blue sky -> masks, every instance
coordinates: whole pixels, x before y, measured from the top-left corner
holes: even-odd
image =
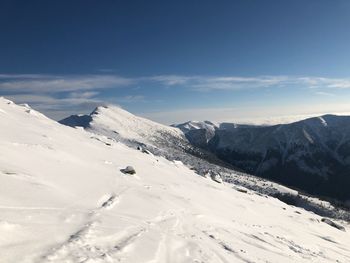
[[[183,122],[190,119],[241,122],[333,112],[350,112],[350,2],[346,0],[297,0],[185,1],[85,1],[31,1],[1,0],[0,5],[0,94],[20,103],[26,102],[54,119],[58,119],[73,113],[87,113],[97,105],[108,103],[118,104],[130,111],[164,123]]]

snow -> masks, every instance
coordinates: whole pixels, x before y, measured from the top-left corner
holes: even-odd
[[[349,227],[343,222],[339,222],[347,228],[345,233],[321,221],[321,217],[301,209],[287,205],[274,198],[259,195],[254,192],[237,191],[229,184],[220,184],[200,176],[179,162],[174,162],[135,150],[104,136],[94,135],[81,129],[75,129],[61,125],[26,107],[13,104],[0,97],[0,113],[0,262],[16,262],[197,262],[350,262]],[[129,127],[138,127],[137,119],[130,117],[130,123],[120,122],[125,130],[125,136],[134,131]],[[119,170],[132,165],[138,174],[132,175],[124,174]],[[145,128],[144,122],[141,127],[144,132],[153,132]],[[169,128],[171,132],[177,133],[177,129]],[[109,121],[116,122],[111,115]]]
[[[321,124],[325,127],[329,126],[328,125],[328,124],[322,116],[320,116],[318,117],[321,122]]]
[[[204,129],[212,133],[218,128],[220,124],[219,123],[215,123],[208,121],[188,121],[188,122],[172,126],[177,127],[185,133],[189,132],[191,130]]]
[[[93,116],[92,121],[89,128],[97,133],[106,134],[111,133],[110,136],[114,136],[111,132],[111,127],[118,127],[118,135],[126,139],[130,139],[137,140],[143,143],[145,138],[156,138],[159,133],[169,133],[180,140],[183,138],[183,134],[179,129],[156,123],[156,122],[136,116],[126,111],[121,108],[116,106],[111,105],[104,107],[98,107],[91,115]],[[151,143],[148,140],[147,143]]]

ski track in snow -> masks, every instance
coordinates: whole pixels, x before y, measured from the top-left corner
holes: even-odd
[[[170,226],[171,230],[179,224],[179,219],[174,215],[169,216],[165,215],[158,216],[146,222],[141,222],[140,224],[134,225],[123,231],[124,233],[115,237],[115,241],[111,244],[108,242],[104,245],[105,238],[98,236],[97,231],[98,227],[102,227],[99,219],[100,213],[113,207],[118,201],[118,199],[115,194],[111,194],[107,200],[103,202],[101,206],[90,212],[87,218],[87,222],[79,229],[71,235],[67,241],[57,248],[53,248],[49,254],[43,256],[42,259],[46,262],[91,262],[113,262],[114,259],[122,260],[123,257],[119,255],[130,246],[145,233],[152,231],[152,228],[159,227],[164,228]],[[160,256],[162,249],[162,245],[167,236],[167,234],[162,233],[155,252],[155,258],[151,261],[158,262],[162,262]],[[106,237],[107,242],[112,237]]]
[[[46,255],[42,256],[42,260],[49,262],[85,262],[89,259],[100,259],[102,260],[110,258],[109,254],[113,253],[123,247],[128,243],[127,241],[133,239],[130,237],[117,247],[117,245],[112,248],[108,247],[101,247],[93,241],[97,238],[96,234],[96,230],[100,225],[100,216],[103,211],[112,209],[115,205],[119,203],[119,194],[112,193],[103,195],[98,201],[100,204],[97,208],[88,212],[85,219],[86,223],[69,237],[67,241],[62,244],[58,247],[52,248],[50,252]],[[124,188],[120,193],[126,192],[127,188]]]

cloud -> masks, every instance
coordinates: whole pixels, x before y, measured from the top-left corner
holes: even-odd
[[[292,88],[305,89],[312,89],[315,94],[325,96],[334,96],[334,90],[350,89],[350,78],[331,78],[307,76],[255,76],[251,77],[239,76],[208,76],[194,75],[190,76],[182,75],[164,75],[137,77],[124,77],[107,73],[105,74],[71,75],[36,74],[0,74],[0,95],[5,95],[17,103],[26,103],[56,119],[63,117],[62,114],[85,113],[91,111],[93,107],[112,101],[123,104],[128,104],[140,102],[147,102],[142,94],[134,95],[137,86],[146,88],[138,88],[140,94],[142,89],[153,88],[165,93],[164,88],[180,89],[198,92],[212,92],[263,89]],[[249,111],[249,109],[220,109],[220,113],[214,109],[190,109],[189,111],[173,112],[154,114],[155,119],[165,122],[165,118],[179,120],[183,117],[192,116],[191,119],[197,119],[201,116],[209,116],[206,118],[215,120],[216,116],[235,116],[241,115],[242,111]],[[115,89],[133,89],[130,93],[123,91],[123,95],[111,97],[103,97],[105,89]],[[259,108],[254,114],[259,113]]]
[[[120,102],[129,103],[133,103],[138,102],[145,101],[145,96],[141,95],[127,95],[129,96],[125,96],[118,98],[116,98],[116,101]]]
[[[5,79],[9,80],[14,79],[40,79],[50,77],[54,77],[53,75],[35,74],[0,74],[0,79]]]
[[[229,76],[192,76],[170,75],[161,75],[148,78],[152,81],[157,82],[165,86],[181,86],[189,88],[193,90],[200,91],[225,90],[232,90],[247,89],[265,87],[270,87],[275,85],[279,85],[288,80],[288,77],[282,76],[273,76],[251,77]]]
[[[73,92],[68,95],[71,98],[76,98],[89,99],[93,97],[95,97],[101,93],[94,91],[86,91],[84,92]]]
[[[309,85],[310,88],[318,88],[337,89],[349,89],[350,87],[350,79],[348,78],[332,78],[314,77],[302,77],[298,80],[302,83]]]
[[[201,92],[225,90],[238,90],[262,88],[279,87],[310,88],[317,89],[350,89],[350,79],[346,78],[334,78],[314,77],[282,76],[262,76],[252,77],[230,76],[192,76],[170,75],[161,75],[142,79],[145,81],[150,80],[150,81],[157,82],[167,87],[182,87]]]
[[[158,75],[160,76],[147,77],[141,78],[146,81],[148,80],[161,83],[162,84],[167,86],[184,85],[189,83],[189,82],[194,80],[198,78],[199,77],[193,76],[189,76],[171,75]]]
[[[319,91],[317,92],[315,92],[315,94],[323,96],[328,96],[332,97],[337,96],[335,94],[327,92]]]
[[[263,77],[253,78],[231,77],[213,77],[211,78],[199,79],[191,86],[195,90],[201,91],[222,90],[239,90],[246,89],[265,88],[273,86],[280,85],[285,81],[284,77]]]
[[[74,76],[38,75],[23,74],[17,75],[4,75],[4,74],[0,76],[0,92],[28,92],[37,93],[42,92],[47,93],[68,92],[86,90],[106,89],[109,88],[124,87],[132,84],[134,80],[118,76],[108,75],[82,75]]]
[[[71,93],[86,91],[95,92],[102,89],[122,88],[144,84],[150,84],[154,83],[159,84],[164,87],[181,87],[200,92],[216,91],[223,90],[238,90],[277,87],[299,87],[319,89],[350,89],[350,79],[344,78],[303,77],[287,76],[261,76],[253,77],[231,76],[205,76],[195,75],[191,76],[177,75],[162,75],[146,77],[140,77],[128,78],[111,74],[79,75],[56,75],[34,74],[0,74],[0,92],[15,93],[44,93],[73,92]]]
[[[350,87],[350,80],[344,79],[337,79],[330,81],[328,84],[328,88],[345,89],[349,89]]]

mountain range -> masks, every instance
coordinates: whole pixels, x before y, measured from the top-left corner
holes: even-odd
[[[231,164],[248,173],[273,180],[305,191],[312,194],[330,197],[345,201],[350,200],[350,149],[350,117],[346,116],[325,115],[319,117],[311,118],[292,123],[269,126],[242,125],[231,123],[214,124],[210,122],[188,122],[175,126],[181,129],[192,144],[209,151],[213,153],[222,160]]]
[[[154,152],[162,151],[162,154],[173,160],[183,156],[182,152],[184,151],[198,157],[198,162],[202,162],[202,159],[221,166],[231,168],[290,186],[310,194],[339,200],[343,202],[350,200],[350,173],[350,117],[346,116],[327,115],[307,119],[293,123],[268,126],[246,125],[231,123],[216,123],[208,121],[191,121],[171,127],[165,126],[131,114],[117,107],[98,107],[89,115],[73,115],[59,122],[71,126],[79,126],[96,133],[102,134],[132,144],[145,145]],[[205,173],[209,168],[205,164],[198,172]]]

